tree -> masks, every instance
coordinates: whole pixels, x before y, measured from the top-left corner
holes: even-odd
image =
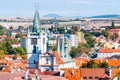
[[[25,51],[27,50],[21,47],[16,47],[18,48],[14,48],[13,51],[15,53],[21,55],[26,55],[27,52]]]
[[[78,50],[79,48],[79,53],[84,53],[89,54],[90,51],[90,47],[88,43],[79,43]]]
[[[91,36],[93,36],[92,33],[88,32],[85,32],[84,35],[86,40],[89,45],[89,47],[94,47],[95,45],[95,39]]]
[[[120,70],[117,74],[117,78],[119,79],[116,80],[120,80]]]
[[[87,64],[87,67],[90,68],[97,68],[97,62],[96,64],[94,60],[90,60]]]
[[[10,41],[6,41],[5,45],[7,49],[7,53],[12,54],[13,50],[12,51],[12,46]]]
[[[95,39],[94,39],[90,36],[86,38],[87,42],[88,43],[90,47],[94,47],[95,45]]]
[[[96,64],[94,60],[90,60],[90,61],[82,65],[82,68],[108,68],[108,63],[104,62],[97,64],[97,62]]]
[[[70,52],[70,56],[73,58],[75,58],[79,53],[79,52],[78,48],[72,47]]]
[[[3,50],[0,50],[0,59],[3,58],[5,54]]]
[[[54,44],[52,47],[52,51],[56,51],[57,49],[57,48]]]
[[[4,29],[4,28],[1,24],[0,27],[0,31]]]
[[[96,64],[94,60],[90,60],[87,64],[83,64],[82,67],[83,68],[97,68],[98,67],[97,64],[97,62]]]
[[[111,26],[111,28],[114,28],[115,26],[114,21],[112,21]]]
[[[108,68],[108,63],[107,62],[103,62],[98,64],[100,68]]]
[[[107,30],[106,30],[102,32],[104,33],[103,34],[108,40],[111,39],[112,34]]]
[[[19,31],[15,37],[18,38],[20,38],[24,35],[21,33]]]
[[[5,54],[7,51],[7,49],[5,43],[7,42],[3,41],[0,43],[0,50],[3,50]]]

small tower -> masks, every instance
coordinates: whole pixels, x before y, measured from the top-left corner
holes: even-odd
[[[59,50],[61,50],[60,47],[60,37],[57,37],[57,50],[60,55],[61,51]],[[62,56],[61,55],[61,57],[62,57]]]
[[[56,34],[57,32],[57,30],[59,26],[59,24],[55,16],[54,19],[53,25],[55,29]]]
[[[47,47],[47,51],[48,53],[52,53],[52,42],[50,40],[50,36],[48,36]]]

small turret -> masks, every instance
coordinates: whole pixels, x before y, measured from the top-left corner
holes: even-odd
[[[65,53],[64,49],[65,51],[64,46],[64,36],[62,39],[61,51],[61,57],[64,58],[65,57],[64,53]]]
[[[57,37],[57,50],[60,55],[61,55],[60,52],[61,54],[60,47],[60,37]]]
[[[50,36],[48,36],[48,40],[47,45],[48,51],[47,49],[48,53],[52,53],[52,42],[50,40]]]

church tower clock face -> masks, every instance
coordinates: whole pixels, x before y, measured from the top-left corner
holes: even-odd
[[[34,45],[38,44],[37,43],[37,38],[32,38],[31,40],[31,44]]]

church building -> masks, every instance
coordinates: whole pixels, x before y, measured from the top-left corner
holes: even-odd
[[[25,37],[21,38],[21,47],[25,48],[27,49],[28,57],[28,67],[31,68],[38,68],[42,71],[58,71],[62,68],[74,68],[75,66],[75,61],[70,58],[69,53],[67,49],[68,49],[68,45],[67,40],[68,40],[66,36],[62,37],[63,38],[58,37],[57,40],[57,51],[52,51],[52,45],[50,33],[47,33],[49,32],[45,29],[42,29],[40,22],[39,13],[37,9],[35,12],[34,18],[33,25],[32,29],[27,28],[29,29],[28,30],[27,37]]]

